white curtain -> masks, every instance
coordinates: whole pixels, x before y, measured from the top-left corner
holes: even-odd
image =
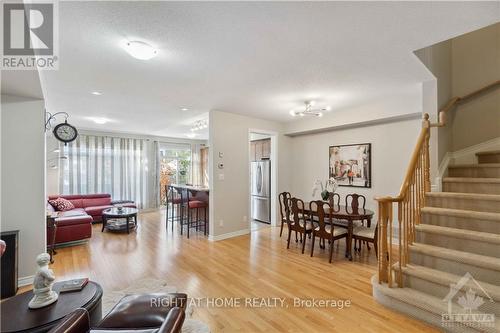
[[[133,200],[139,208],[146,208],[155,207],[154,197],[149,194],[152,190],[149,172],[150,162],[155,168],[157,161],[148,161],[148,157],[156,155],[150,153],[151,145],[147,140],[103,136],[85,135],[80,135],[77,139],[66,146],[62,146],[63,155],[68,157],[61,162],[60,183],[60,194],[76,194],[109,193],[114,200]]]
[[[201,156],[200,152],[202,145],[200,144],[192,144],[191,148],[192,152],[192,167],[191,171],[192,171],[191,183],[194,185],[202,185],[203,181],[201,171]]]

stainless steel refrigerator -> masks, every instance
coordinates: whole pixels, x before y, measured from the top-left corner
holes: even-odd
[[[262,222],[269,223],[271,222],[271,204],[270,200],[271,190],[271,186],[270,182],[271,176],[271,170],[270,165],[271,161],[267,160],[251,162],[251,218]]]

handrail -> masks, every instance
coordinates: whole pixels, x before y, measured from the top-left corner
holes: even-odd
[[[438,113],[438,123],[431,123],[431,127],[444,127],[446,124],[446,116],[447,112],[454,108],[459,104],[493,89],[500,87],[500,79],[468,94],[461,97],[453,97]]]
[[[415,148],[411,156],[410,162],[398,195],[394,197],[390,196],[378,197],[374,198],[378,203],[378,238],[377,242],[378,250],[378,283],[387,283],[389,287],[393,287],[393,280],[395,280],[398,287],[403,287],[402,268],[406,266],[409,260],[409,246],[413,244],[416,235],[415,228],[420,222],[421,210],[425,205],[425,193],[430,192],[430,162],[429,143],[431,131],[431,127],[441,127],[446,125],[445,114],[458,105],[491,90],[500,86],[500,79],[488,85],[461,97],[453,97],[439,112],[439,122],[434,124],[429,121],[429,114],[425,114],[422,124],[422,128],[417,140]],[[395,220],[398,224],[398,249],[393,253],[393,217],[394,203],[398,207]],[[398,254],[395,259],[394,253]]]

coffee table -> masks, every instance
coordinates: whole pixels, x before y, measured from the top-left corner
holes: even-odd
[[[121,208],[115,207],[104,210],[102,214],[102,232],[106,229],[112,231],[124,231],[126,230],[128,234],[131,228],[135,228],[137,224],[137,217],[138,209],[129,207],[123,207]],[[112,218],[113,219],[125,219],[125,221],[116,220],[112,221],[107,221]],[[132,218],[133,220],[132,224],[131,222]]]
[[[100,322],[102,315],[101,301],[103,293],[101,286],[95,282],[89,281],[87,285],[80,291],[63,293],[59,293],[59,298],[55,303],[39,309],[29,309],[28,304],[33,296],[33,291],[28,291],[2,301],[0,308],[1,328],[2,332],[46,332],[56,325],[63,318],[77,308],[85,308],[89,313],[91,326],[95,326]],[[58,282],[53,285],[53,290],[59,292],[64,282]]]

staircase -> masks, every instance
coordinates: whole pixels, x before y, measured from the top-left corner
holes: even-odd
[[[387,283],[379,283],[379,278],[375,275],[372,282],[374,297],[381,303],[389,307],[427,322],[443,330],[453,332],[500,332],[500,151],[477,153],[478,164],[470,165],[453,165],[448,168],[448,177],[443,179],[443,192],[426,192],[420,212],[419,222],[414,227],[414,240],[408,247],[408,257],[404,265],[390,262],[393,269],[394,281],[399,280],[401,285],[392,287],[390,277]],[[471,314],[463,323],[453,322],[443,326],[442,314],[449,314],[449,303],[445,299],[449,295],[451,300],[452,314]],[[497,318],[490,326],[484,323],[492,318],[491,313]],[[456,289],[452,294],[450,285],[456,285]],[[466,293],[470,290],[474,291],[476,296]],[[468,305],[469,310],[464,310],[464,305]]]

